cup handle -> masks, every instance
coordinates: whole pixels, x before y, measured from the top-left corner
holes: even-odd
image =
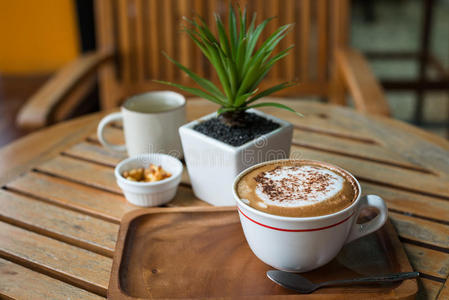
[[[122,113],[121,112],[117,112],[108,115],[103,118],[100,122],[97,128],[97,136],[101,144],[106,147],[110,149],[115,151],[122,152],[126,151],[126,145],[117,145],[111,144],[107,142],[104,136],[104,130],[107,124],[112,122],[115,121],[119,121],[123,119]]]
[[[376,195],[366,195],[361,199],[362,203],[360,207],[359,211],[356,217],[356,220],[361,211],[365,207],[373,207],[378,208],[379,212],[376,217],[369,221],[361,224],[354,223],[352,228],[346,241],[348,243],[354,240],[369,234],[377,230],[383,226],[387,220],[388,212],[386,205],[383,199]]]

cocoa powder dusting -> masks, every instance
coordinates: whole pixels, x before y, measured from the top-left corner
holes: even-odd
[[[338,179],[336,177],[331,175],[332,174],[318,172],[316,167],[306,171],[304,176],[298,176],[292,175],[279,181],[275,182],[266,175],[275,175],[280,168],[278,165],[277,167],[269,171],[263,172],[257,175],[254,179],[261,186],[263,193],[267,195],[271,199],[275,199],[278,201],[284,201],[294,199],[299,200],[308,201],[308,195],[315,192],[322,192],[324,193],[329,192],[330,181]],[[297,167],[292,166],[290,167],[283,167],[292,170]]]

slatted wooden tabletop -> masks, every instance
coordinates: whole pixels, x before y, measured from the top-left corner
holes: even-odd
[[[103,114],[96,114],[61,124],[28,136],[0,150],[0,274],[0,298],[27,299],[98,299],[106,296],[114,249],[121,218],[125,213],[137,208],[126,202],[114,180],[113,167],[126,156],[101,148],[95,133],[96,126]],[[295,125],[292,154],[296,158],[316,159],[334,163],[352,172],[361,182],[364,192],[379,194],[387,201],[391,219],[414,268],[421,273],[419,299],[449,299],[449,142],[398,121],[361,115],[348,108],[290,100],[288,104],[304,114],[305,118],[298,118],[293,114],[275,109],[264,109],[269,113],[290,121]],[[185,173],[176,197],[168,206],[208,205],[195,198],[190,187],[188,177]],[[192,120],[213,111],[217,107],[198,99],[190,99],[187,105],[188,120]],[[124,141],[120,125],[107,129],[108,140],[119,143]]]

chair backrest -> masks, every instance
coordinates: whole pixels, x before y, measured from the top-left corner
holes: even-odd
[[[114,63],[105,66],[100,72],[102,107],[107,108],[117,105],[129,95],[151,90],[169,88],[152,81],[156,79],[194,85],[187,76],[162,55],[163,51],[201,75],[216,81],[216,76],[204,57],[185,33],[181,32],[182,16],[191,17],[196,13],[202,16],[210,25],[214,24],[213,13],[218,13],[226,21],[230,1],[222,0],[96,0],[97,47],[101,51],[112,51],[116,54]],[[282,91],[277,95],[290,96],[313,95],[325,97],[329,94],[330,71],[334,48],[347,44],[348,10],[348,0],[247,0],[245,1],[231,1],[247,8],[250,14],[257,11],[257,21],[274,16],[278,16],[269,25],[264,37],[273,32],[277,26],[289,23],[295,23],[294,29],[281,43],[280,49],[295,44],[290,54],[274,67],[262,85],[270,86],[280,82],[295,80],[300,81],[297,86]]]

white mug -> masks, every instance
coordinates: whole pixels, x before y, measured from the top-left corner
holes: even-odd
[[[185,98],[180,94],[169,91],[157,91],[137,95],[127,99],[121,107],[121,112],[112,113],[104,117],[100,122],[97,129],[97,135],[102,145],[110,149],[117,151],[127,151],[129,156],[152,153],[162,153],[169,154],[178,158],[182,157],[182,149],[178,129],[182,125],[186,122],[185,111]],[[114,145],[108,142],[104,136],[104,131],[105,127],[108,123],[123,120],[125,140],[126,145]]]
[[[266,164],[281,162],[286,160],[265,162],[251,167],[243,171],[236,177],[233,187],[233,193],[236,201],[242,227],[247,241],[254,254],[265,263],[277,269],[292,272],[305,272],[323,266],[337,256],[342,247],[347,243],[376,231],[383,226],[387,219],[388,211],[383,199],[375,195],[368,195],[361,198],[361,187],[357,180],[348,172],[330,164],[319,162],[325,166],[330,166],[339,170],[352,177],[358,186],[358,194],[353,202],[349,207],[332,214],[313,217],[287,217],[274,215],[263,212],[249,206],[240,199],[237,193],[237,185],[241,178],[249,172]],[[375,207],[378,211],[377,216],[370,221],[360,224],[355,223],[363,207]],[[306,159],[299,162],[308,163]]]

